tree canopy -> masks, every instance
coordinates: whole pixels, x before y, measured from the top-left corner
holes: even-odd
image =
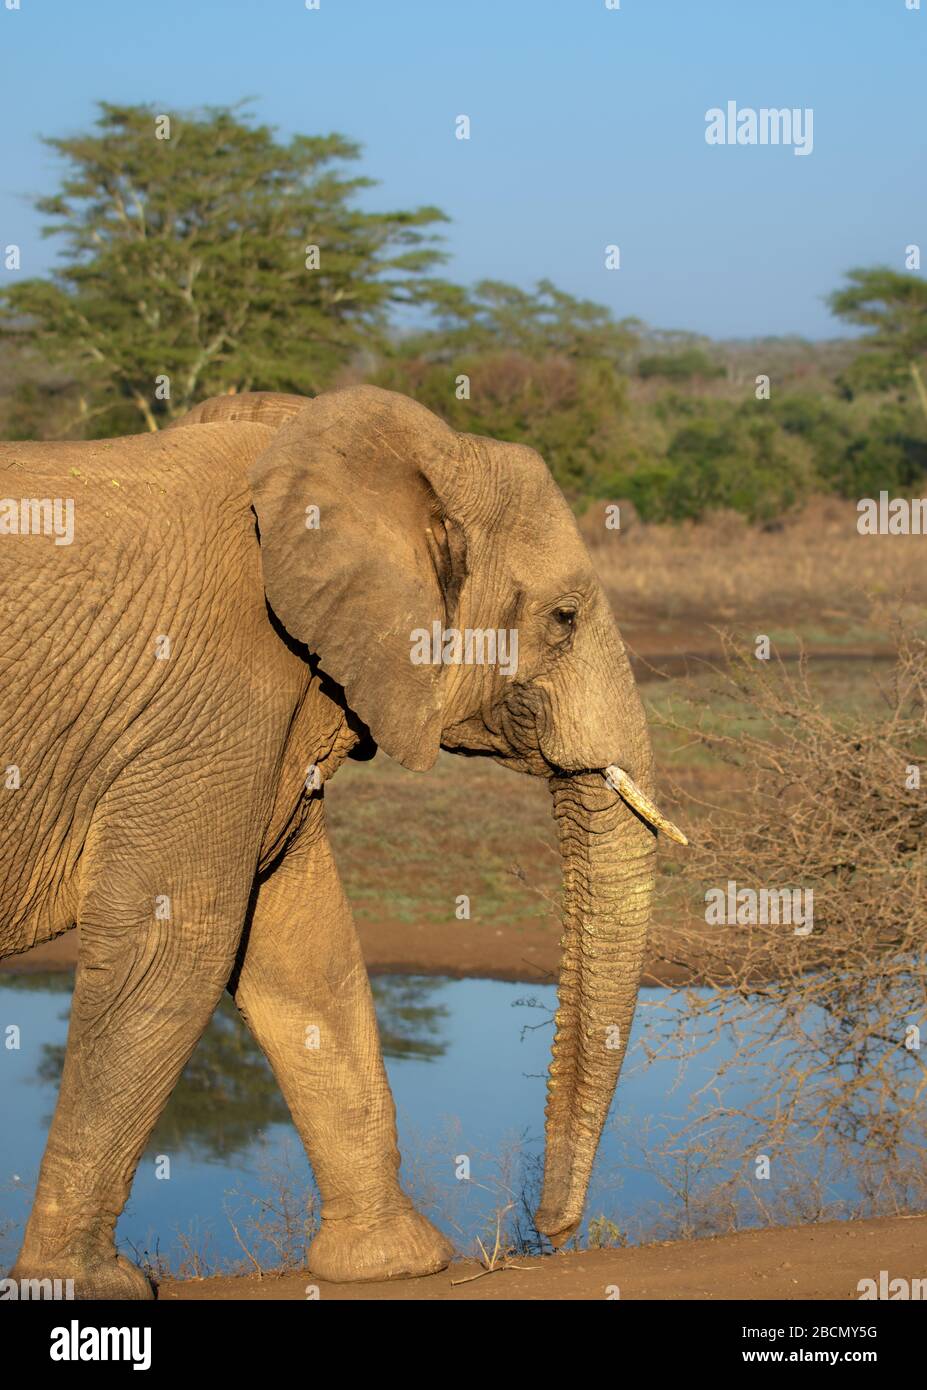
[[[67,164],[60,192],[36,203],[48,220],[44,232],[62,238],[62,265],[48,278],[27,280],[4,291],[0,330],[60,367],[73,385],[78,419],[96,419],[95,433],[123,430],[134,412],[136,428],[155,429],[206,395],[257,388],[315,393],[328,385],[339,368],[383,337],[389,306],[416,301],[425,273],[442,258],[432,228],[445,219],[436,207],[382,212],[362,211],[355,200],[374,181],[345,171],[361,154],[357,145],[337,134],[293,137],[286,142],[233,107],[164,118],[154,107],[101,104],[94,133],[45,141]]]
[[[886,266],[852,269],[847,276],[848,284],[830,295],[828,301],[834,313],[851,323],[868,328],[870,332],[863,340],[864,347],[846,376],[850,383],[864,388],[903,384],[907,376],[913,381],[922,408],[927,415],[927,392],[923,373],[927,350],[927,281],[915,274],[896,272]]]
[[[882,489],[922,490],[927,469],[927,281],[883,267],[853,270],[828,302],[836,316],[869,331],[857,338],[817,344],[790,337],[717,342],[687,330],[653,328],[542,280],[529,289],[487,278],[468,288],[441,278],[440,209],[370,211],[373,180],[357,171],[361,148],[340,134],[280,136],[238,105],[167,114],[153,106],[102,104],[90,132],[46,141],[63,165],[59,191],[36,204],[62,251],[58,267],[45,277],[16,280],[0,293],[0,413],[6,437],[93,437],[160,428],[209,395],[263,389],[310,395],[348,381],[370,380],[415,397],[458,429],[535,446],[577,509],[597,498],[630,499],[645,520],[693,519],[724,507],[767,522],[820,490],[856,497]],[[771,395],[756,394],[761,379],[772,384]]]

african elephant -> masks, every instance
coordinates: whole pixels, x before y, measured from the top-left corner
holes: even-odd
[[[423,1275],[446,1266],[452,1251],[401,1189],[394,1106],[382,1063],[370,987],[325,828],[324,785],[346,757],[370,757],[378,746],[409,769],[428,770],[440,750],[492,756],[510,768],[549,779],[565,876],[565,932],[546,1114],[545,1182],[536,1224],[557,1245],[575,1232],[634,1011],[653,881],[655,829],[678,833],[652,805],[652,761],[645,718],[621,640],[569,509],[541,458],[529,448],[455,432],[410,398],[360,385],[308,399],[260,393],[208,401],[164,433],[92,442],[0,445],[0,587],[4,610],[0,689],[0,805],[0,956],[22,951],[79,923],[81,938],[65,1066],[34,1202],[14,1276],[73,1278],[80,1297],[150,1297],[146,1276],[114,1249],[114,1227],[156,1119],[226,987],[271,1062],[315,1172],[324,1205],[309,1264],[317,1278],[340,1281]],[[484,660],[453,637],[496,630],[517,640],[517,669]],[[415,632],[439,635],[438,658],[412,659]]]

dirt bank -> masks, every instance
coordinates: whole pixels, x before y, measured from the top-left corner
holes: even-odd
[[[652,1300],[858,1300],[858,1282],[886,1270],[890,1278],[927,1278],[927,1219],[926,1215],[764,1230],[701,1240],[517,1260],[518,1269],[505,1269],[466,1283],[455,1283],[480,1271],[474,1262],[455,1263],[450,1269],[427,1279],[356,1285],[334,1285],[313,1281],[305,1274],[261,1278],[251,1276],[163,1282],[159,1290],[160,1299],[261,1300],[305,1300],[308,1284],[316,1283],[321,1299],[427,1301],[493,1300],[599,1300],[615,1296],[608,1290],[617,1286],[621,1299]]]
[[[561,927],[550,917],[524,924],[518,934],[510,934],[501,929],[466,934],[457,922],[442,924],[385,920],[378,923],[362,922],[357,925],[368,970],[374,974],[440,975],[455,978],[486,978],[531,983],[556,983],[559,966]],[[18,973],[73,970],[77,964],[78,934],[75,930],[24,953],[0,960],[0,979],[4,971]],[[662,957],[667,948],[667,935],[656,935],[644,979],[645,986],[701,979],[696,964],[689,968],[665,962]]]

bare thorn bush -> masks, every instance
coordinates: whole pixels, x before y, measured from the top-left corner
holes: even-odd
[[[797,666],[755,660],[754,652],[725,637],[717,690],[691,688],[684,710],[663,719],[665,727],[731,765],[739,795],[721,805],[699,804],[699,833],[680,872],[693,910],[673,937],[673,958],[700,960],[699,978],[712,988],[684,985],[675,990],[676,1017],[649,1046],[651,1054],[717,1057],[712,1083],[695,1098],[700,1114],[688,1138],[703,1155],[709,1128],[717,1151],[711,1166],[717,1197],[738,1183],[762,1219],[781,1209],[787,1174],[809,1201],[785,1203],[794,1218],[815,1219],[840,1196],[845,1214],[877,1214],[927,1204],[927,1070],[920,1041],[927,1013],[927,642],[897,626],[894,665],[877,681],[877,698],[866,711],[825,708],[804,658]],[[809,934],[782,920],[707,924],[706,891],[739,888],[813,892],[813,924]],[[778,1185],[753,1180],[754,1162],[761,1149],[779,1169]]]

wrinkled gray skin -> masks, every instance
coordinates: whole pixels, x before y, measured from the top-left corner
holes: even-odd
[[[259,394],[207,402],[166,433],[96,443],[0,445],[0,497],[74,497],[75,539],[66,547],[40,535],[0,536],[4,641],[0,658],[0,767],[19,767],[19,789],[0,786],[0,955],[20,951],[80,923],[80,956],[61,1091],[16,1276],[75,1278],[80,1297],[150,1297],[147,1279],[114,1250],[113,1230],[154,1123],[226,987],[273,1065],[323,1193],[322,1225],[309,1261],[317,1278],[354,1280],[426,1274],[446,1264],[450,1248],[401,1191],[393,1104],[381,1059],[370,988],[325,831],[323,791],[305,787],[312,766],[326,782],[346,756],[370,756],[373,742],[411,769],[428,769],[440,749],[490,755],[511,768],[548,779],[564,858],[565,930],[547,1109],[545,1179],[537,1226],[559,1244],[575,1231],[635,1009],[654,873],[654,832],[605,785],[601,770],[616,762],[651,793],[651,753],[642,708],[617,630],[570,511],[541,459],[528,448],[455,433],[413,401],[367,386],[310,399]],[[518,673],[506,677],[493,665],[414,665],[410,632],[436,623],[460,629],[518,629]],[[308,506],[320,507],[320,527],[306,527]]]

